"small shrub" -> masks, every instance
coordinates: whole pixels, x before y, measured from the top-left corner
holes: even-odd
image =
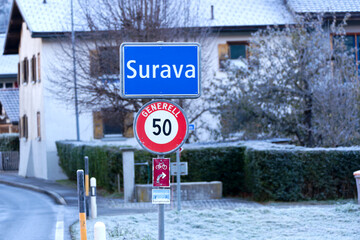
[[[0,151],[19,151],[19,135],[17,134],[0,134]]]

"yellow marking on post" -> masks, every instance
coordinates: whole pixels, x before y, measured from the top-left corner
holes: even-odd
[[[89,175],[85,175],[85,192],[86,196],[89,196]]]
[[[79,213],[80,231],[81,240],[87,240],[86,224],[86,214],[84,213]]]

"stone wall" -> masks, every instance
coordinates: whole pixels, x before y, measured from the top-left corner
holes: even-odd
[[[196,200],[218,199],[222,197],[222,182],[218,181],[211,182],[191,182],[181,183],[181,201]],[[135,197],[137,202],[151,202],[152,192],[153,186],[150,184],[139,184],[135,186]],[[171,200],[175,202],[177,194],[176,183],[171,183]]]

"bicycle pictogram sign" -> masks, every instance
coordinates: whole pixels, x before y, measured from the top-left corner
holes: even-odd
[[[168,166],[167,168],[167,165],[161,162],[159,164],[155,166],[156,170],[161,170],[159,169],[167,170]]]
[[[160,158],[154,158],[153,161],[153,186],[156,187],[169,187],[170,185],[170,159],[168,158],[158,159]]]

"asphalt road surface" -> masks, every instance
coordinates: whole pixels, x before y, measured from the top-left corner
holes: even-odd
[[[20,188],[17,188],[0,184],[0,240],[65,240],[70,239],[69,231],[69,227],[72,222],[76,221],[76,208],[72,207],[66,207],[61,205],[57,205],[51,198],[43,194]]]

